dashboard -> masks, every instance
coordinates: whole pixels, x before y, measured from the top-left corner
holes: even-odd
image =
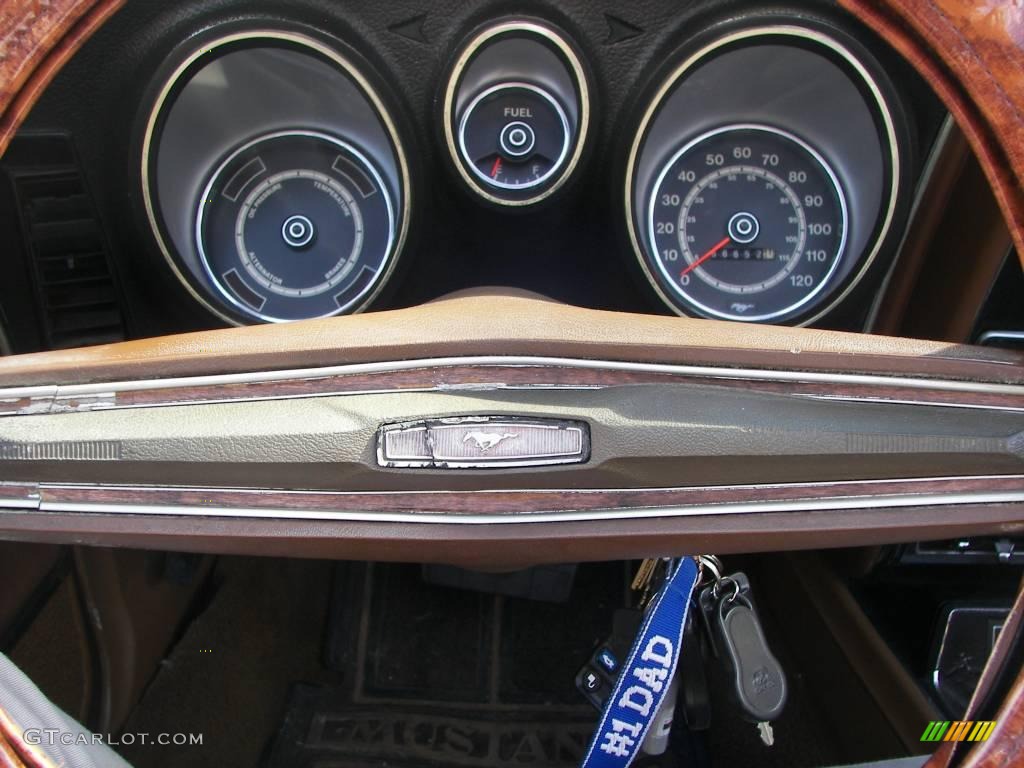
[[[1024,224],[1019,13],[968,2],[649,0],[640,4],[551,0],[365,3],[361,0],[59,0],[44,4],[8,0],[14,30],[0,66],[12,87],[0,90],[0,234],[6,246],[0,305],[0,539],[204,553],[435,563],[496,571],[557,563],[667,556],[685,551],[740,553],[903,545],[925,560],[979,553],[1014,559],[1024,519],[1024,360],[1015,349],[1024,337]]]
[[[364,4],[162,4],[134,0],[109,20],[49,86],[18,138],[57,132],[69,138],[95,204],[129,337],[224,326],[277,322],[412,306],[461,290],[495,286],[523,289],[583,307],[862,331],[899,254],[920,174],[946,113],[918,76],[856,20],[824,2],[765,7],[711,1],[684,8],[657,2],[642,13],[595,4],[538,4],[513,12],[487,3],[434,6],[427,12]]]

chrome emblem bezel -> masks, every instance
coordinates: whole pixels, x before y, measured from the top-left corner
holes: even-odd
[[[526,417],[488,416],[460,416],[381,425],[377,437],[377,460],[379,466],[391,468],[472,469],[516,468],[586,463],[590,457],[590,427],[582,421]]]

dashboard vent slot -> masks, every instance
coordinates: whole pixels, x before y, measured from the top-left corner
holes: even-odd
[[[47,135],[17,136],[3,164],[13,181],[30,270],[33,281],[45,345],[52,349],[66,348],[124,340],[125,324],[103,230],[79,169],[68,136]]]

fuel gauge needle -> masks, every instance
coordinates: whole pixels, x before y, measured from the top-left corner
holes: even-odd
[[[495,179],[497,178],[497,175],[501,169],[502,161],[500,156],[496,158],[491,170],[491,177]]]
[[[681,272],[680,277],[684,277],[690,272],[715,255],[719,251],[731,242],[731,238],[727,236],[718,242],[699,258],[690,264]]]

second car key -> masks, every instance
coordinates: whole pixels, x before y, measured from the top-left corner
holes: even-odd
[[[756,724],[762,741],[770,747],[775,740],[770,723],[778,718],[784,708],[787,697],[787,685],[783,669],[769,648],[750,593],[749,582],[744,574],[738,573],[724,578],[701,592],[701,606],[710,626],[716,652],[729,671],[732,684],[730,692],[746,717]]]

